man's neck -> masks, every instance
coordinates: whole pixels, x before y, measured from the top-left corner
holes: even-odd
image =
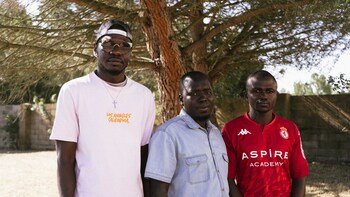
[[[207,122],[207,121],[196,121],[202,128],[207,129],[207,125],[208,127]]]
[[[263,113],[262,112],[250,111],[248,114],[249,116],[253,121],[258,123],[259,124],[265,125],[270,123],[273,119],[274,117],[274,113],[273,115],[272,111],[267,112]]]
[[[105,73],[98,70],[96,70],[94,71],[97,76],[103,80],[110,83],[120,83],[124,81],[125,81],[126,77],[123,72],[118,75],[110,75]]]

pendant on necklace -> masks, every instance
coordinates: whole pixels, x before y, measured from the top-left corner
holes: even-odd
[[[116,104],[117,104],[116,100],[112,100],[114,101],[112,102],[114,106],[114,108],[116,108]]]

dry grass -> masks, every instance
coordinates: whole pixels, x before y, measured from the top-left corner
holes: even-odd
[[[307,180],[307,196],[310,197],[350,197],[350,165],[323,164],[315,162],[309,164],[310,174]]]
[[[14,152],[0,151],[0,197],[54,197],[58,196],[56,185],[56,155],[54,151],[24,152]],[[307,181],[307,197],[350,197],[350,165],[335,165],[316,163],[310,163],[310,175]]]

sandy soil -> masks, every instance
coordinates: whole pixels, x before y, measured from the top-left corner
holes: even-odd
[[[41,151],[25,152],[3,151],[0,151],[0,197],[57,197],[58,193],[56,185],[56,155],[55,151]],[[307,180],[307,197],[350,197],[350,165],[336,165],[316,163],[310,163],[310,175]]]

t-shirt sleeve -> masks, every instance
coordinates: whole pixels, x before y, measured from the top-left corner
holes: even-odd
[[[222,133],[223,137],[226,147],[229,160],[228,167],[228,178],[230,179],[234,179],[236,175],[237,162],[236,153],[234,149],[232,138],[231,138],[229,126],[225,125],[223,128]]]
[[[56,106],[55,118],[52,130],[50,137],[51,140],[60,140],[64,141],[77,142],[79,131],[78,118],[76,114],[76,110],[75,108],[73,96],[71,93],[71,89],[66,85],[67,84],[63,85],[59,93],[59,94]]]
[[[152,133],[155,119],[155,102],[151,92],[149,97],[148,104],[147,104],[144,110],[145,122],[144,130],[141,142],[141,146],[148,144]]]
[[[145,177],[151,178],[157,180],[168,183],[170,183],[174,174],[176,168],[177,162],[175,149],[175,145],[173,139],[165,132],[161,130],[157,130],[153,135],[150,141],[149,148],[149,153],[145,173]]]
[[[300,133],[296,125],[295,126],[295,134],[296,136],[295,141],[292,152],[290,168],[292,178],[301,178],[307,176],[309,173],[308,169],[308,165],[304,152],[302,145]]]

